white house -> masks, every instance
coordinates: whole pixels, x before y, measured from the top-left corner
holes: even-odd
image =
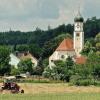
[[[12,53],[10,55],[10,60],[9,64],[13,66],[15,66],[16,69],[17,67],[17,66],[20,61],[20,59]]]
[[[31,60],[34,65],[34,67],[36,67],[38,63],[38,60],[33,56],[31,56],[33,55],[28,52],[27,52],[19,53],[19,52],[15,54],[11,53],[10,56],[10,60],[9,64],[16,67],[14,68],[17,68],[18,64],[21,60],[24,60],[31,59]]]
[[[68,56],[72,57],[75,62],[78,63],[84,63],[85,62],[85,58],[81,56],[80,52],[81,52],[84,46],[84,37],[83,24],[84,20],[79,11],[78,13],[74,20],[74,32],[73,37],[74,35],[73,39],[69,39],[69,38],[64,39],[55,51],[49,58],[49,64],[50,68],[55,65],[54,64],[53,62],[57,60],[65,60]]]

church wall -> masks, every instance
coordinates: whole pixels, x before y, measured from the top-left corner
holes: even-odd
[[[65,60],[69,57],[68,56],[72,57],[75,56],[75,51],[55,51],[49,58],[49,66],[52,67],[50,66],[54,65],[53,61],[60,60]]]

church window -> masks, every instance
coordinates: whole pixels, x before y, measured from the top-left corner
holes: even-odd
[[[61,55],[61,58],[64,59],[66,57],[63,55]]]
[[[76,36],[79,37],[79,33],[76,33]]]

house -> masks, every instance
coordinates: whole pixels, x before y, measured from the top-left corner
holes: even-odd
[[[17,67],[17,66],[20,61],[20,60],[15,54],[11,53],[10,56],[10,60],[9,64],[15,67],[16,69]]]
[[[27,52],[17,52],[15,53],[11,53],[10,56],[10,60],[9,64],[16,67],[14,68],[17,68],[18,64],[21,60],[24,60],[31,59],[31,60],[34,65],[34,67],[36,67],[38,63],[38,61],[34,56],[33,57],[31,53]]]
[[[84,33],[83,26],[84,20],[80,13],[79,11],[77,15],[74,19],[74,26],[73,39],[71,39],[67,38],[62,41],[55,51],[49,58],[49,65],[51,69],[53,65],[54,67],[54,61],[59,60],[66,60],[69,56],[72,57],[72,58],[75,62],[80,64],[84,63],[86,59],[85,60],[85,56],[84,58],[80,53],[84,47]]]

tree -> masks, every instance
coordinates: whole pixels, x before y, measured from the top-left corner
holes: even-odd
[[[53,69],[47,68],[49,67],[45,68],[45,69],[43,73],[44,76],[51,78],[55,80],[61,80],[69,82],[70,80],[71,75],[73,75],[74,69],[73,71],[74,68],[73,67],[74,63],[72,59],[69,57],[68,57],[66,61],[63,61],[59,60],[61,61],[56,61],[54,62],[56,66],[54,67],[51,68]]]
[[[68,57],[66,60],[66,66],[70,68],[71,69],[74,64],[74,62],[71,57]]]
[[[9,54],[10,56],[10,48],[6,46],[0,46],[0,75],[9,74],[10,72],[10,67],[9,63],[10,59]]]
[[[96,52],[99,56],[100,54],[100,33],[98,33],[95,38],[96,46],[95,44],[96,50]]]
[[[96,43],[97,42],[100,42],[100,33],[98,33],[95,38]]]
[[[98,79],[99,77],[100,79],[100,56],[95,53],[92,53],[90,56],[89,54],[88,63],[92,68],[92,71],[93,77]]]
[[[18,67],[19,71],[22,73],[30,72],[28,73],[32,74],[33,73],[33,69],[34,65],[31,60],[32,59],[26,59],[28,60],[23,60],[19,62]]]
[[[29,44],[29,49],[30,53],[31,53],[37,58],[39,58],[40,57],[41,49],[38,45],[34,44]]]
[[[26,51],[26,52],[29,51],[29,46],[27,45],[17,45],[16,50],[21,52]]]

